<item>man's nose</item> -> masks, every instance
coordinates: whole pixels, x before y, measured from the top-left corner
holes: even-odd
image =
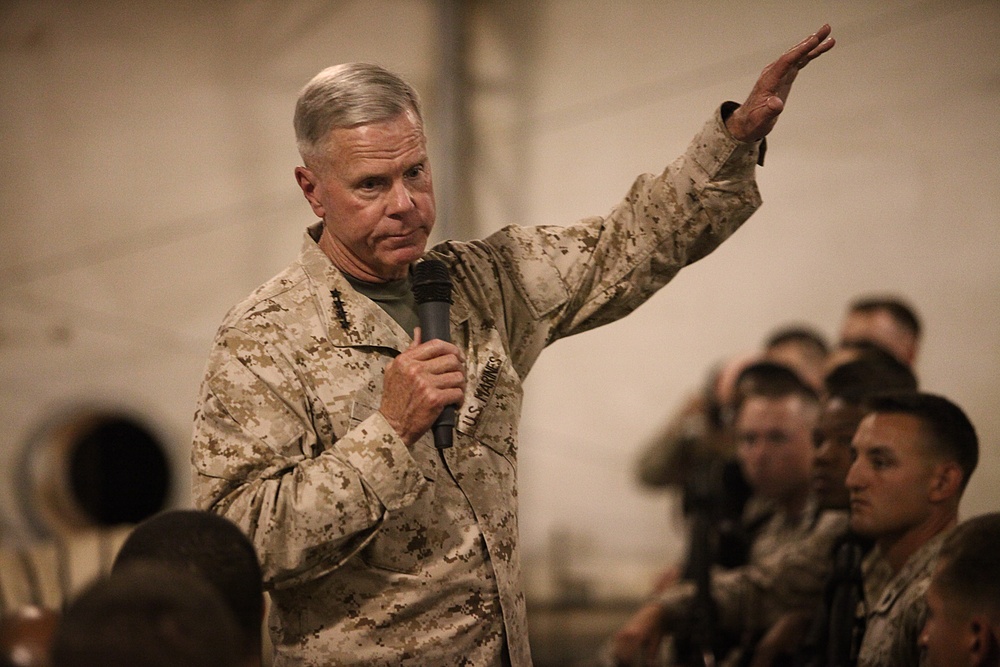
[[[415,207],[412,195],[406,186],[402,181],[398,181],[393,184],[392,190],[389,195],[390,199],[389,203],[388,212],[391,216],[407,212]]]
[[[845,484],[849,490],[853,490],[860,489],[862,485],[863,477],[858,467],[857,460],[851,464],[845,479]]]

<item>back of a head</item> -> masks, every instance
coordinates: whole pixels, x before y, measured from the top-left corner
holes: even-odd
[[[812,355],[822,359],[828,354],[830,348],[825,336],[810,327],[803,325],[781,327],[773,332],[765,339],[764,347],[765,351],[785,345],[797,345]]]
[[[961,408],[951,401],[939,395],[916,392],[895,392],[876,395],[867,401],[868,411],[880,414],[902,414],[911,416],[920,422],[927,436],[926,440],[936,455],[958,464],[962,471],[961,490],[965,487],[978,462],[979,450],[978,438],[974,426]]]
[[[1000,536],[1000,513],[991,513],[971,518],[959,524],[946,538],[939,555],[939,569],[934,577],[935,583],[939,588],[972,613],[987,613],[995,624],[1000,623]]]
[[[919,339],[922,333],[922,325],[915,309],[901,298],[892,296],[866,296],[855,299],[849,306],[848,312],[869,313],[880,311],[886,312],[902,328],[910,332],[915,339]]]
[[[203,577],[216,587],[233,614],[246,640],[244,652],[248,655],[259,654],[263,611],[263,589],[261,568],[254,548],[248,537],[231,521],[210,512],[195,510],[171,510],[155,515],[137,525],[120,548],[112,569],[113,573],[136,562],[152,560],[190,571]]]
[[[415,90],[398,75],[380,66],[366,63],[347,63],[327,68],[320,72],[302,89],[295,108],[294,125],[299,152],[306,164],[310,166],[321,156],[324,140],[332,129],[349,128],[390,120],[409,109],[414,113],[418,121],[422,122],[419,98]]]
[[[821,385],[823,372],[830,349],[825,337],[813,328],[801,325],[783,327],[773,332],[765,341],[764,350],[765,359],[789,366],[811,385],[817,388]]]
[[[841,364],[833,368],[824,379],[824,389],[828,398],[838,398],[849,404],[858,405],[877,394],[896,392],[915,392],[918,387],[918,381],[911,368],[886,351],[876,347],[872,347],[859,354],[858,358]]]
[[[148,562],[134,564],[97,581],[87,588],[65,609],[52,644],[52,667],[106,667],[113,665],[136,667],[235,667],[242,664],[238,649],[240,636],[232,615],[213,587],[197,575],[161,564]]]
[[[736,381],[735,409],[737,413],[749,397],[762,397],[772,399],[781,399],[790,396],[799,396],[806,404],[817,404],[819,399],[815,390],[802,379],[800,375],[786,365],[768,361],[761,361],[748,366],[741,372]]]
[[[850,304],[842,325],[839,344],[866,342],[878,344],[892,353],[905,363],[913,365],[917,357],[922,330],[922,325],[914,309],[898,297],[882,296],[868,296],[857,299]]]

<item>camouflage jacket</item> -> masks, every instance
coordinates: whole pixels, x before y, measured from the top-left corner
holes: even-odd
[[[508,227],[479,242],[440,244],[428,253],[448,263],[455,288],[450,316],[453,341],[465,352],[468,382],[465,402],[459,412],[454,445],[439,460],[429,433],[408,449],[378,411],[384,368],[412,339],[373,302],[355,292],[308,235],[299,259],[229,312],[216,337],[196,411],[192,456],[196,504],[230,517],[250,535],[260,555],[273,602],[271,621],[278,665],[462,665],[500,664],[502,648],[513,665],[531,665],[518,547],[516,470],[522,382],[542,349],[555,340],[624,317],[690,263],[709,253],[747,219],[761,202],[753,176],[758,147],[731,139],[718,111],[685,152],[659,176],[640,175],[625,198],[605,218],[589,218],[569,227]]]
[[[814,608],[822,599],[825,585],[833,566],[831,551],[836,540],[847,532],[849,522],[845,511],[824,511],[811,523],[769,538],[767,553],[756,549],[753,559],[748,565],[725,571],[713,572],[712,595],[717,608],[720,628],[736,636],[754,636],[766,630],[786,612]],[[695,588],[692,582],[683,582],[660,596],[668,625],[675,626],[689,616],[691,603],[695,598]]]
[[[948,531],[945,531],[932,538],[910,557],[899,572],[894,574],[877,546],[867,555],[862,565],[864,584],[866,625],[858,657],[858,667],[915,667],[925,663],[917,642],[927,614],[924,596],[935,568],[938,554]]]

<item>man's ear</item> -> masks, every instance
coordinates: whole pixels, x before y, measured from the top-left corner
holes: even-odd
[[[956,462],[946,461],[935,465],[932,475],[930,491],[930,501],[935,502],[940,502],[957,496],[961,489],[964,475],[962,470]]]
[[[970,619],[968,628],[969,646],[969,655],[973,659],[971,664],[978,665],[993,665],[1000,655],[1000,645],[994,628],[986,617],[977,615]]]
[[[312,170],[303,166],[297,166],[294,171],[297,182],[315,215],[321,219],[325,219],[325,208],[318,195],[321,185],[316,173]]]

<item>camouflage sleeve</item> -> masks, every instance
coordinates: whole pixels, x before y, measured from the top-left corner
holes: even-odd
[[[320,445],[291,363],[267,345],[232,327],[221,332],[210,360],[195,419],[192,459],[195,472],[193,486],[196,505],[220,513],[240,525],[252,539],[260,555],[268,585],[279,588],[323,575],[338,566],[372,539],[388,512],[413,503],[426,480],[400,439],[378,411],[370,414],[327,449]]]
[[[768,628],[785,612],[812,607],[820,602],[827,577],[832,567],[831,551],[835,540],[847,530],[847,520],[844,512],[827,512],[822,515],[813,531],[807,538],[788,545],[756,563],[726,571],[713,571],[712,592],[719,614],[720,625],[728,630],[739,632],[747,629],[760,631]],[[666,622],[671,625],[684,618],[694,596],[694,586],[686,585],[665,592],[659,600],[664,609]]]
[[[684,267],[707,255],[741,225],[761,203],[754,176],[759,145],[736,141],[729,133],[718,110],[684,152],[660,176],[640,175],[624,199],[604,217],[587,218],[572,226],[508,227],[485,240],[495,250],[500,268],[508,275],[518,297],[503,315],[511,332],[534,330],[533,336],[514,339],[512,350],[517,368],[528,368],[542,348],[555,340],[622,318],[646,300]]]
[[[704,397],[698,394],[689,398],[652,439],[647,442],[636,463],[636,476],[643,485],[654,488],[672,487],[681,488],[697,462],[710,459],[715,452],[711,451],[706,441],[709,435],[709,426]]]

